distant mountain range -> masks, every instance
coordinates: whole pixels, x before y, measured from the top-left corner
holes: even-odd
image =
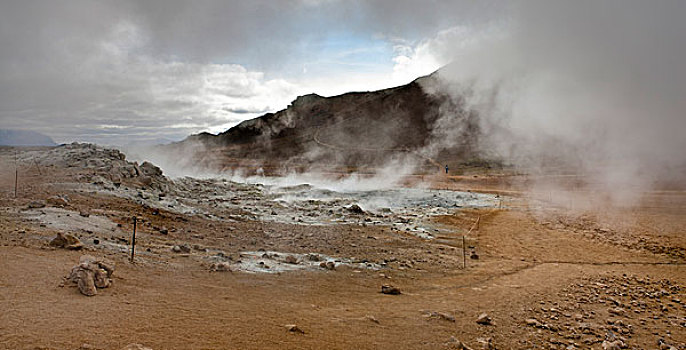
[[[57,144],[48,136],[34,131],[26,130],[16,130],[0,129],[0,146],[56,146]]]

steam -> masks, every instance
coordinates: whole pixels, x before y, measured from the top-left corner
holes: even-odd
[[[498,157],[521,168],[537,171],[553,165],[587,175],[597,181],[592,187],[617,190],[642,191],[668,183],[686,183],[686,138],[682,135],[686,127],[686,70],[681,62],[686,62],[686,23],[682,19],[686,9],[686,3],[662,1],[654,3],[631,1],[577,2],[526,1],[517,3],[510,18],[470,37],[469,42],[457,35],[449,46],[435,44],[433,52],[443,60],[452,62],[439,71],[439,82],[424,87],[429,92],[449,93],[453,98],[464,102],[463,107],[478,114],[482,134],[478,147],[485,156]],[[446,128],[459,131],[462,125],[454,122],[460,115],[459,111],[445,110],[437,123],[439,132],[445,134]]]
[[[682,20],[686,7],[685,2],[593,1],[558,2],[554,1],[519,1],[503,7],[507,14],[500,11],[477,18],[484,23],[461,22],[439,32],[435,38],[419,42],[413,51],[405,52],[399,62],[407,71],[427,62],[446,64],[437,74],[438,79],[422,79],[425,92],[446,97],[427,146],[418,153],[433,158],[442,151],[473,141],[480,157],[501,160],[529,174],[583,175],[585,190],[606,190],[617,204],[634,198],[626,194],[658,188],[683,188],[686,184],[686,137],[686,100],[682,97],[686,89],[686,35],[686,22]],[[380,166],[379,178],[388,177],[387,183],[396,183],[400,177],[415,168],[416,159],[405,157]],[[170,157],[170,162],[157,161],[167,173],[173,173],[183,152]],[[477,140],[464,140],[474,122],[481,130]],[[315,147],[304,152],[304,158],[319,159],[322,149]],[[403,14],[402,8],[415,6],[394,2],[381,7],[386,12],[390,6]],[[269,134],[291,126],[291,117],[287,119]],[[233,173],[229,176],[248,178],[253,174]],[[550,190],[545,182],[537,182],[538,189]],[[179,166],[179,174],[188,174],[186,167]],[[327,169],[312,169],[312,175]],[[300,177],[301,182],[317,181]],[[295,179],[286,171],[286,179]]]

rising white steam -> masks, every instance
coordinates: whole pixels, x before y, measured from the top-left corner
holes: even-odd
[[[479,112],[483,135],[480,146],[484,154],[499,157],[520,167],[539,170],[551,164],[563,165],[577,173],[592,175],[595,187],[641,191],[663,185],[686,182],[686,138],[684,134],[686,127],[686,68],[682,65],[686,60],[686,23],[686,2],[594,1],[558,2],[554,1],[524,1],[518,3],[509,19],[476,40],[466,42],[458,36],[452,44],[436,47],[434,52],[450,63],[440,71],[441,86],[428,86],[427,91],[447,92],[465,101],[467,109]],[[444,118],[455,118],[455,111],[445,111]]]

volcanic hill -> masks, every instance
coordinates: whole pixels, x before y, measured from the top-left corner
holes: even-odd
[[[266,171],[273,170],[303,171],[307,170],[372,171],[393,161],[412,163],[417,171],[434,173],[445,162],[449,161],[454,164],[470,161],[475,158],[475,145],[479,133],[476,113],[463,110],[463,101],[435,92],[440,81],[436,72],[431,75],[419,78],[406,85],[372,92],[352,92],[332,97],[324,97],[314,94],[300,96],[285,109],[275,113],[269,113],[254,119],[245,121],[217,135],[206,133],[193,135],[182,141],[165,147],[178,151],[196,150],[195,162],[217,169],[258,166]],[[441,137],[446,134],[442,121],[448,117],[451,121],[450,139],[459,141],[457,145],[444,146]],[[459,122],[459,127],[455,127],[455,121]]]

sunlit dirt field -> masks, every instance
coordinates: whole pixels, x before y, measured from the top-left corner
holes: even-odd
[[[151,182],[139,175],[118,179],[116,187],[106,175],[118,169],[99,165],[72,166],[29,157],[20,149],[16,164],[13,149],[2,149],[0,156],[0,349],[121,349],[135,343],[154,349],[447,349],[465,346],[476,349],[633,349],[686,348],[686,193],[679,191],[641,192],[619,205],[609,195],[568,186],[540,189],[503,175],[424,176],[422,188],[479,192],[496,197],[490,206],[461,206],[419,218],[393,208],[355,211],[347,202],[337,207],[329,202],[318,202],[319,208],[340,221],[309,223],[296,205],[277,207],[265,191],[229,182],[219,192],[188,179],[183,191],[153,176]],[[116,262],[113,285],[88,298],[65,279],[84,253]],[[72,233],[85,245],[80,251],[50,247],[49,242],[59,232]],[[293,220],[262,220],[254,211],[266,207],[264,215],[286,210]],[[132,217],[137,216],[136,257],[130,262]],[[232,271],[216,272],[210,270],[216,261],[226,262]],[[381,294],[382,284],[400,288],[401,295]],[[432,235],[427,239],[412,227],[422,224]],[[319,260],[334,261],[335,269],[319,267]],[[490,322],[476,323],[485,312]],[[289,255],[297,257],[295,263],[283,261]],[[418,184],[418,179],[409,177],[405,183]],[[175,253],[175,245],[189,248]],[[18,176],[15,199],[15,164]],[[405,227],[392,222],[406,220]],[[79,157],[98,156],[79,153]]]

